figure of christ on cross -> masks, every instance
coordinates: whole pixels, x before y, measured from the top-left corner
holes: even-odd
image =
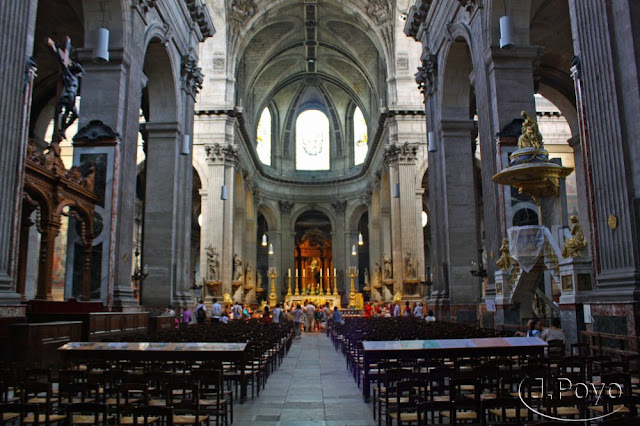
[[[69,56],[72,49],[71,42],[69,37],[65,37],[62,48],[57,43],[50,39],[47,40],[48,45],[52,48],[58,59],[62,68],[62,77],[58,87],[58,93],[59,97],[55,107],[54,124],[54,132],[52,136],[52,142],[57,142],[62,139],[66,139],[65,131],[78,117],[78,112],[75,105],[75,101],[79,87],[79,80],[84,73],[83,67],[78,63],[71,61]]]

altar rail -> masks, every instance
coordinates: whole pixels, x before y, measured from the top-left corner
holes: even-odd
[[[90,341],[119,340],[124,336],[139,334],[147,334],[149,325],[149,312],[135,313],[111,312],[94,312],[92,313],[55,313],[29,314],[29,319],[30,323],[46,323],[54,321],[80,321],[82,325],[81,341]]]
[[[581,343],[588,343],[591,356],[611,356],[615,358],[622,359],[626,356],[638,354],[640,346],[640,337],[623,335],[584,331],[580,331]]]

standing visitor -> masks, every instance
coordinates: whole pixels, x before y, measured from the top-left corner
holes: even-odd
[[[312,302],[309,302],[307,306],[305,308],[306,314],[305,331],[308,332],[313,332],[314,321],[315,307]]]
[[[396,303],[394,304],[393,313],[393,317],[400,317],[401,313],[401,311],[400,307],[398,303]]]
[[[343,325],[344,323],[341,312],[339,311],[337,306],[335,306],[334,309],[333,316],[333,320],[334,324],[339,324]]]
[[[273,323],[281,323],[280,318],[282,311],[280,303],[278,303],[274,309],[273,311],[272,320]]]
[[[237,300],[232,308],[232,315],[234,320],[238,320],[242,318],[242,307]]]
[[[411,310],[409,302],[407,301],[405,304],[405,306],[403,316],[406,317],[411,317],[412,315],[412,310]]]
[[[423,319],[424,318],[424,314],[422,304],[421,302],[418,302],[413,312],[414,316],[417,318]]]
[[[186,307],[183,312],[182,317],[182,323],[184,324],[188,324],[190,323],[192,319],[191,317],[191,313],[188,307]]]
[[[198,324],[204,324],[206,320],[206,309],[205,307],[202,299],[200,299],[198,304],[195,309],[196,319]]]
[[[272,322],[272,318],[270,312],[269,306],[267,305],[265,305],[263,313],[262,320],[263,323],[267,324]]]
[[[211,322],[214,323],[218,323],[222,314],[222,309],[220,304],[218,303],[216,297],[215,299],[214,297],[211,309],[212,316],[211,314]]]
[[[300,336],[301,332],[302,322],[303,312],[301,308],[300,304],[298,304],[293,312],[293,318],[294,334],[296,339],[300,339],[302,337]]]
[[[367,304],[364,309],[365,318],[371,318],[373,309],[370,302],[367,302]]]

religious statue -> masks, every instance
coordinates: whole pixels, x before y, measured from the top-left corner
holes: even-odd
[[[85,71],[81,65],[75,62],[69,61],[68,56],[72,48],[69,37],[66,36],[62,52],[59,45],[50,39],[48,39],[48,43],[54,51],[61,65],[63,74],[62,77],[62,91],[55,107],[55,112],[54,119],[58,129],[58,135],[54,135],[52,140],[66,139],[65,132],[68,127],[78,118],[78,112],[75,103],[76,98],[79,87],[79,80]]]
[[[218,280],[219,264],[218,253],[211,245],[206,248],[207,262],[207,280],[214,281]]]
[[[564,241],[562,256],[565,258],[573,258],[581,256],[581,251],[586,248],[587,244],[583,231],[582,227],[577,216],[575,215],[570,215],[570,221],[571,223],[570,230],[572,237]]]
[[[370,281],[369,278],[369,272],[368,268],[365,268],[364,272],[364,276],[365,288],[369,288]]]
[[[512,262],[512,258],[509,251],[509,245],[508,238],[504,238],[500,250],[501,255],[496,262],[496,264],[500,270],[508,270],[511,266]]]
[[[391,258],[387,255],[383,255],[384,275],[384,279],[390,279],[393,277],[392,264]]]
[[[252,269],[251,265],[247,265],[246,268],[245,275],[247,282],[251,279],[252,275]]]
[[[373,281],[376,283],[380,283],[382,279],[382,269],[379,262],[376,262],[375,264],[374,275],[375,280]]]
[[[241,259],[237,254],[234,254],[233,259],[233,281],[241,281],[243,276],[242,260]]]
[[[395,303],[399,303],[401,302],[403,297],[403,293],[402,292],[398,290],[394,296],[393,297],[393,302]]]
[[[542,139],[542,135],[540,133],[537,122],[525,111],[521,111],[521,115],[525,120],[522,125],[522,133],[518,140],[518,149],[527,148],[531,147],[534,148],[539,149],[543,147]]]
[[[407,252],[406,256],[405,257],[405,264],[406,278],[415,279],[417,279],[417,259],[414,258],[410,252]]]
[[[233,304],[233,300],[231,297],[229,293],[224,293],[223,296],[223,302],[225,306],[232,306]]]
[[[256,288],[262,290],[262,273],[261,275],[260,271],[256,271],[257,279],[257,281]]]

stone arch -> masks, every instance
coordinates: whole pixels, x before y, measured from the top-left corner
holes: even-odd
[[[365,204],[360,204],[355,207],[352,210],[347,221],[348,227],[346,230],[348,232],[353,232],[357,231],[359,222],[362,216],[369,211],[369,207]]]
[[[442,81],[440,85],[443,89],[439,92],[440,100],[440,114],[442,120],[468,120],[470,114],[469,107],[471,96],[471,85],[469,77],[473,69],[473,65],[469,41],[464,36],[465,32],[458,30],[461,34],[451,42],[442,57],[443,64],[441,73],[440,73]]]
[[[268,229],[271,231],[276,231],[280,229],[280,220],[279,215],[271,205],[264,203],[259,205],[257,210],[259,214],[261,213],[264,217],[267,223]]]
[[[149,42],[146,49],[143,69],[148,81],[147,86],[144,90],[146,97],[143,107],[147,121],[156,123],[161,122],[172,123],[180,121],[178,113],[179,111],[178,80],[176,70],[175,62],[170,51],[162,42],[160,38],[154,36]]]
[[[312,210],[316,210],[326,215],[331,225],[331,232],[335,232],[336,229],[335,214],[331,209],[324,205],[319,205],[304,203],[306,204],[296,205],[295,210],[291,214],[291,219],[289,225],[289,229],[293,230],[298,219],[301,215],[307,211]]]

